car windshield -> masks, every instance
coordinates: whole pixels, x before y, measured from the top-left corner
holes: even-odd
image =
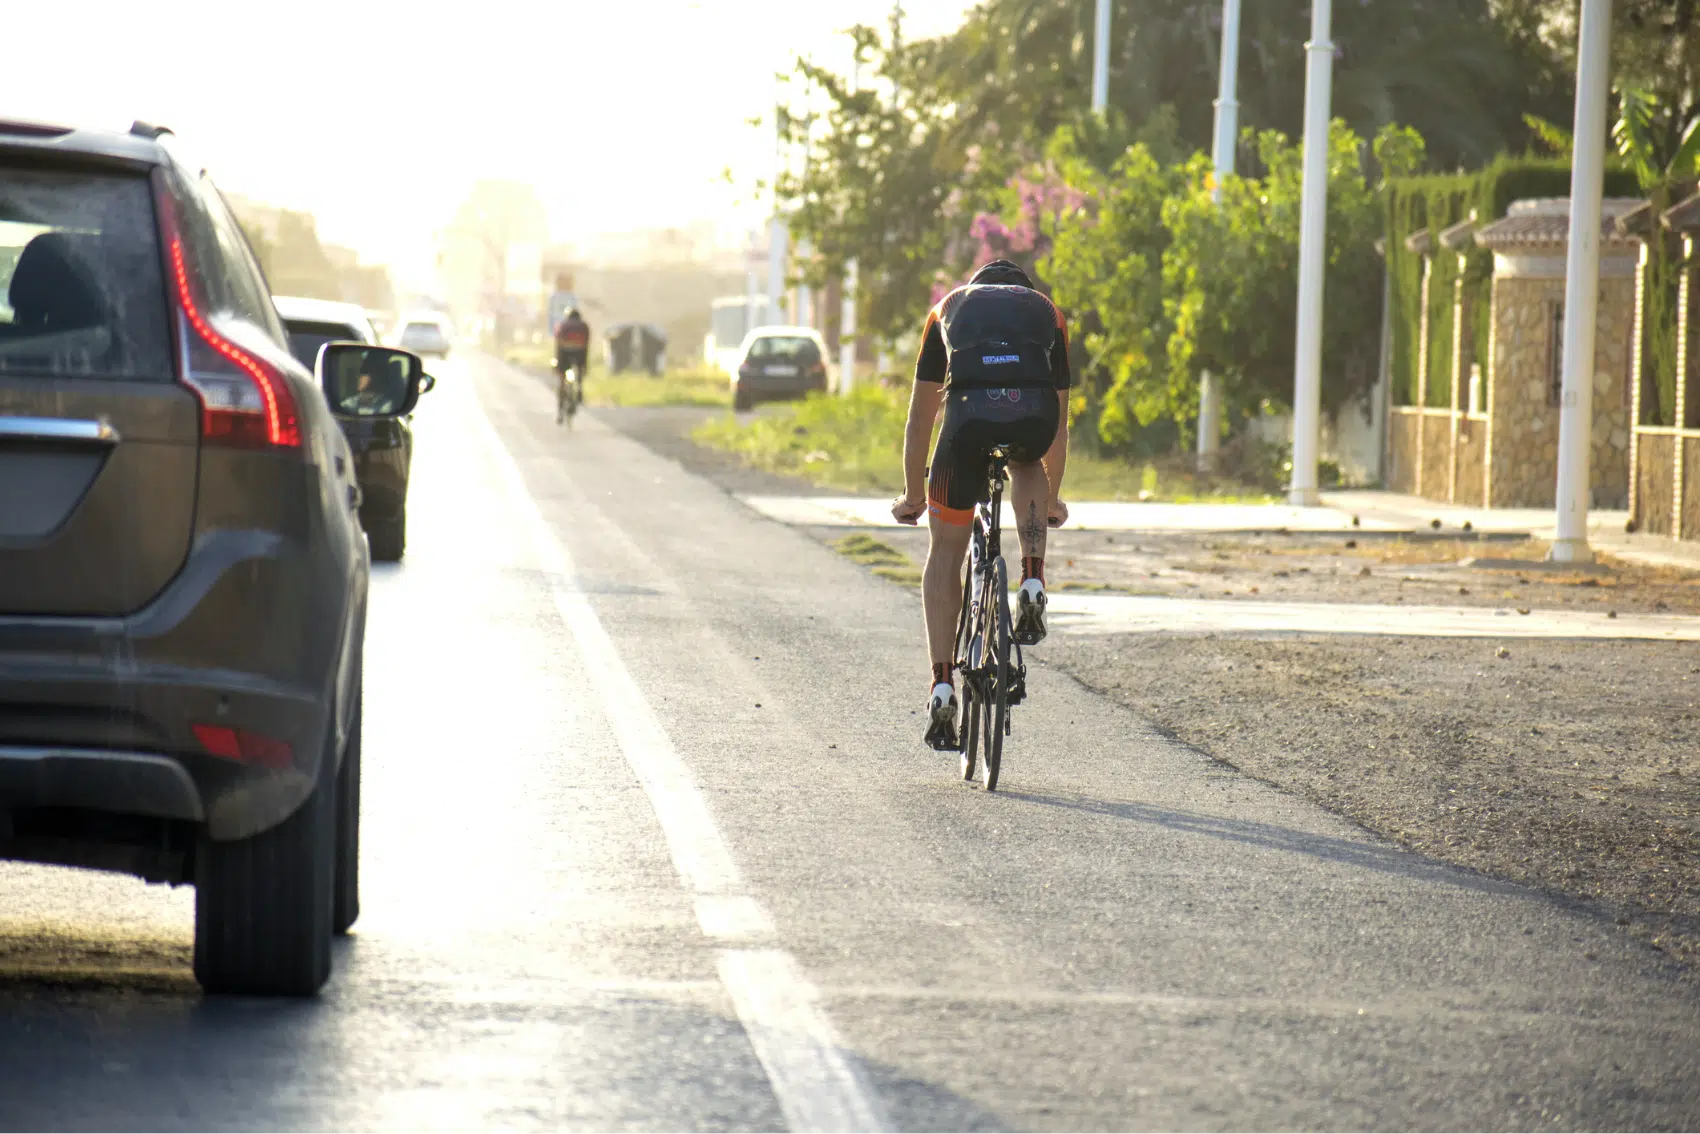
[[[0,167],[0,374],[36,374],[72,377],[170,379],[172,368],[162,270],[148,181],[137,176]]]
[[[311,370],[315,366],[320,348],[328,342],[337,341],[365,341],[365,337],[357,328],[347,325],[298,321],[288,321],[287,326],[290,349],[296,358]]]
[[[808,364],[820,361],[818,346],[812,338],[801,336],[765,336],[753,340],[748,354],[751,360],[771,363]]]

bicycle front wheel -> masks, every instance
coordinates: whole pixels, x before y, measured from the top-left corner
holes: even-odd
[[[1001,557],[995,560],[989,573],[989,593],[983,602],[982,618],[985,629],[985,647],[990,655],[985,659],[988,676],[984,686],[987,696],[980,710],[984,732],[983,738],[984,786],[988,792],[996,789],[1001,768],[1001,754],[1007,723],[1012,630],[1005,563]]]

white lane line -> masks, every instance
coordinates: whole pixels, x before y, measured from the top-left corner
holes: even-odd
[[[719,957],[719,972],[771,1083],[789,1126],[794,1130],[835,1131],[885,1129],[869,1095],[836,1090],[835,1083],[857,1078],[837,1041],[835,1030],[814,995],[797,996],[796,989],[814,993],[795,959],[778,949],[724,950]]]
[[[482,432],[517,515],[527,529],[560,616],[574,638],[585,669],[628,764],[648,795],[680,876],[695,897],[699,923],[705,935],[719,939],[772,935],[774,922],[755,898],[745,893],[741,875],[690,772],[627,668],[586,596],[576,585],[571,558],[531,496],[518,467],[475,397],[467,398],[471,424]],[[793,958],[780,949],[724,949],[719,955],[720,975],[790,1127],[797,1131],[880,1131],[892,1128],[821,1007],[819,993]]]

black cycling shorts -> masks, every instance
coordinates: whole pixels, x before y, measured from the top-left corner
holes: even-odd
[[[1007,445],[1011,463],[1039,462],[1052,445],[1059,427],[1060,410],[1057,390],[1049,386],[997,389],[972,388],[947,390],[942,425],[930,467],[928,483],[928,511],[946,524],[969,525],[975,505],[988,499],[990,450],[996,445]]]
[[[556,356],[556,371],[563,373],[570,368],[576,368],[579,378],[583,379],[586,373],[588,364],[588,350],[573,350],[557,347]]]

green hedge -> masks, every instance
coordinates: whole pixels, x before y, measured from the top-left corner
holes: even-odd
[[[1503,216],[1512,202],[1520,199],[1569,196],[1570,165],[1562,159],[1502,156],[1479,172],[1450,175],[1430,175],[1389,180],[1385,189],[1387,252],[1392,285],[1392,388],[1394,404],[1413,405],[1417,401],[1422,257],[1405,249],[1405,238],[1426,227],[1434,235],[1476,211],[1477,223],[1484,225]],[[1432,265],[1428,405],[1446,408],[1450,403],[1453,283],[1458,273],[1458,256],[1437,248]],[[1475,345],[1473,359],[1484,362],[1491,316],[1492,254],[1478,247],[1464,256],[1466,299]],[[1639,184],[1627,170],[1607,170],[1604,188],[1607,196],[1639,196]]]

